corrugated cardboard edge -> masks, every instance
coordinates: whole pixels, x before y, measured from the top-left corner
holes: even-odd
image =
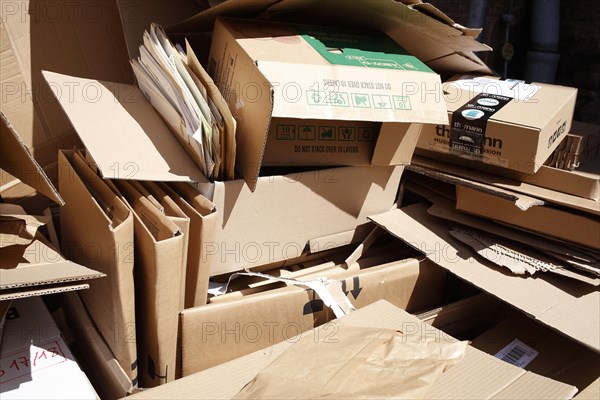
[[[0,111],[0,119],[2,119],[2,124],[0,128],[2,143],[0,150],[0,158],[1,168],[7,172],[13,175],[24,183],[30,186],[60,205],[65,205],[64,201],[42,168],[34,158],[6,116]],[[36,171],[35,176],[30,173],[31,171]]]
[[[465,168],[448,163],[430,159],[420,156],[414,156],[411,165],[407,166],[408,170],[439,180],[456,185],[465,187],[508,200],[513,201],[520,208],[524,207],[528,208],[535,205],[542,205],[548,202],[587,212],[600,216],[600,202],[575,196],[536,186],[527,183],[514,181],[509,179],[474,170],[470,168]]]

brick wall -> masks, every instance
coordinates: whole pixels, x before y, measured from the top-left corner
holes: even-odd
[[[575,115],[578,120],[600,124],[600,23],[600,0],[579,0],[575,1],[561,0],[560,50],[561,57],[558,68],[556,83],[576,87],[579,91]],[[493,52],[480,55],[483,60],[500,74],[504,74],[504,61],[502,57],[502,48],[505,42],[506,23],[502,16],[509,12],[510,0],[489,0],[489,6],[485,28],[480,37],[481,41],[495,48]],[[510,40],[515,50],[514,58],[508,64],[508,76],[515,79],[523,78],[525,69],[525,58],[529,43],[529,0],[512,0],[513,20],[510,27]],[[430,0],[428,1],[443,11],[457,22],[466,25],[468,21],[469,7],[469,0]]]

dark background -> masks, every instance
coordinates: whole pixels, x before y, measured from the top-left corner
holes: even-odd
[[[555,83],[579,88],[575,116],[576,120],[600,124],[600,0],[560,0],[560,31],[558,52],[560,56]],[[511,20],[509,28],[509,42],[514,46],[514,58],[507,63],[507,78],[525,79],[526,52],[531,48],[530,36],[531,18],[531,0],[489,0],[484,29],[478,40],[493,47],[493,52],[478,54],[486,63],[501,75],[505,75],[505,61],[502,56],[502,49],[505,43],[507,20]],[[425,0],[441,10],[458,23],[469,27],[469,0]]]

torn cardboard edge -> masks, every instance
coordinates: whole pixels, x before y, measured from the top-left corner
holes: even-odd
[[[33,188],[55,202],[60,205],[64,205],[64,201],[42,168],[35,159],[14,128],[4,113],[0,112],[0,118],[3,122],[0,126],[0,136],[2,140],[2,145],[0,149],[0,167],[5,171],[17,178],[22,182]]]
[[[428,205],[421,203],[412,205],[369,218],[395,236],[423,253],[432,261],[472,284],[521,310],[546,325],[570,337],[595,351],[600,353],[600,293],[594,287],[558,276],[549,275],[539,278],[516,276],[491,263],[472,257],[472,251],[450,236],[447,222],[427,214]]]
[[[547,202],[590,213],[600,216],[600,202],[539,187],[527,183],[512,181],[512,180],[452,164],[429,159],[421,156],[414,156],[411,164],[407,166],[408,170],[434,179],[475,190],[507,200],[513,201],[519,209],[524,210],[537,205],[543,205]]]

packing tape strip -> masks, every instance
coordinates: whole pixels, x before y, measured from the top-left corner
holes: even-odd
[[[216,296],[225,294],[231,280],[238,276],[252,276],[259,277],[264,279],[282,282],[296,286],[301,286],[310,288],[320,297],[324,304],[332,310],[337,318],[343,317],[356,309],[342,290],[342,286],[341,281],[324,278],[326,277],[307,280],[301,280],[274,276],[262,273],[246,271],[233,274],[230,278],[227,284],[217,283],[209,283],[209,294]]]

